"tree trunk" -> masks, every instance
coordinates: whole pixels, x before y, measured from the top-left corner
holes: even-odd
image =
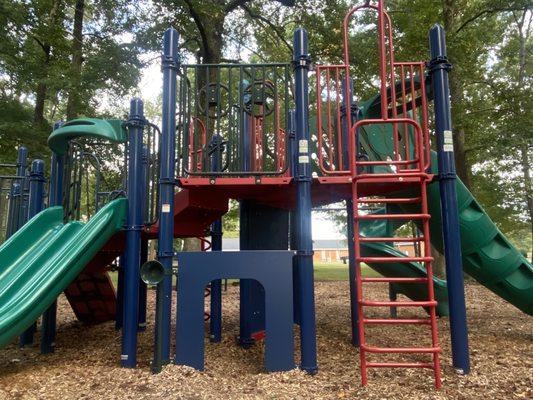
[[[83,34],[82,36],[83,26],[83,21],[85,4],[85,0],[77,0],[75,7],[73,33],[72,51],[71,70],[71,83],[68,97],[66,115],[67,113],[67,121],[77,117],[80,111],[81,106],[80,101],[80,90],[82,63],[83,61],[82,56]]]
[[[47,77],[50,60],[51,47],[47,44],[43,44],[42,48],[45,54],[45,56],[42,67],[42,74],[39,80],[36,91],[35,95],[36,97],[33,120],[36,125],[40,126],[45,123],[44,114],[45,103],[47,95],[47,91],[48,87],[44,81]]]
[[[196,238],[185,238],[183,241],[183,247],[182,251],[186,252],[189,251],[201,251],[200,240]]]
[[[44,53],[44,58],[42,66],[40,78],[36,88],[35,97],[36,98],[34,112],[33,120],[36,125],[42,125],[45,123],[44,112],[48,88],[45,82],[46,78],[48,78],[48,73],[51,56],[51,44],[45,42],[40,45]],[[58,11],[61,5],[61,1],[55,1],[52,5],[48,19],[48,28],[50,28],[60,21],[57,21]]]
[[[460,73],[452,71],[449,76],[450,92],[450,97],[454,120],[453,138],[454,146],[454,154],[457,174],[464,184],[469,188],[471,187],[471,178],[470,180],[471,168],[466,155],[465,136],[465,131],[462,125],[462,113],[464,100],[462,90],[463,84]],[[444,29],[450,34],[452,33],[455,25],[455,9],[456,7],[455,0],[443,0],[442,4],[443,10]],[[454,51],[453,47],[449,47],[448,51],[452,64]]]

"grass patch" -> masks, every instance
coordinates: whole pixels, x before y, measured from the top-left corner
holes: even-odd
[[[343,281],[348,280],[349,276],[348,265],[342,263],[332,262],[330,263],[315,263],[314,267],[315,275],[315,279],[321,281]],[[362,275],[365,277],[379,277],[380,275],[375,271],[363,264],[362,269]]]

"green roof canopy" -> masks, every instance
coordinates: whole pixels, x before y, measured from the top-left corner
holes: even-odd
[[[107,120],[91,118],[80,118],[68,122],[52,132],[48,139],[48,145],[56,154],[65,154],[68,149],[68,144],[70,140],[82,137],[89,137],[117,143],[121,143],[126,141],[126,132],[122,125],[123,120]]]

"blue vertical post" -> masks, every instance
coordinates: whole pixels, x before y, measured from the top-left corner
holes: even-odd
[[[221,341],[222,321],[222,283],[221,279],[211,281],[210,306],[210,342],[217,343]],[[222,150],[222,138],[218,135],[214,135],[212,139],[213,149],[212,147],[211,162],[211,170],[216,172],[220,170],[222,162],[221,158]],[[222,219],[220,219],[211,224],[211,251],[222,251],[222,237],[223,233],[222,228]]]
[[[32,162],[29,180],[29,192],[28,213],[28,217],[31,218],[39,213],[43,208],[44,182],[45,182],[44,173],[44,162],[41,160],[35,160]],[[20,337],[19,343],[21,347],[33,343],[34,335],[36,328],[36,324],[34,324],[24,332]]]
[[[359,317],[357,303],[357,296],[355,251],[354,232],[353,205],[353,199],[351,197],[346,200],[347,222],[347,237],[349,268],[350,303],[351,325],[351,338],[353,346],[359,346],[360,342],[359,336],[358,325]],[[343,170],[350,170],[349,159],[349,147],[345,144],[349,143],[349,117],[354,123],[357,116],[357,111],[354,106],[353,97],[353,80],[349,77],[349,85],[344,79],[342,83],[342,90],[343,100],[341,108],[342,110],[342,142],[346,145],[343,147]],[[346,110],[346,99],[349,98],[350,107]],[[358,143],[356,143],[356,150],[358,147]]]
[[[142,152],[143,128],[145,121],[143,111],[143,102],[139,99],[135,98],[130,101],[130,114],[127,122],[128,132],[128,148],[129,152],[128,163],[128,213],[126,231],[126,248],[125,253],[123,318],[121,363],[123,367],[133,368],[136,366],[137,338],[139,307],[140,257],[141,235],[143,224],[143,203],[142,195],[143,191],[142,184]]]
[[[51,165],[49,193],[49,205],[50,207],[62,205],[63,190],[62,191],[64,168],[64,156],[54,153],[52,156]],[[57,303],[55,300],[52,305],[44,312],[42,317],[41,338],[40,349],[42,354],[46,354],[54,352],[56,329],[56,323]],[[60,127],[61,123],[56,123],[53,128],[56,129]]]
[[[453,147],[452,128],[448,74],[450,67],[447,57],[445,33],[442,27],[437,24],[431,28],[429,36],[430,38],[431,60],[429,65],[431,74],[433,87],[439,175],[439,185],[440,191],[444,246],[450,315],[450,324],[453,366],[461,373],[466,374],[470,372],[470,367],[467,323],[462,265],[462,260],[456,186],[456,176]]]
[[[163,296],[164,300],[156,303],[164,306],[161,331],[161,350],[163,363],[168,363],[170,359],[171,300],[172,290],[172,263],[174,254],[173,245],[174,221],[175,155],[176,103],[177,72],[179,67],[178,43],[179,35],[173,27],[165,30],[162,60],[163,81],[162,108],[162,135],[160,147],[159,214],[158,259],[165,269],[166,274],[162,283],[157,286],[157,297]]]
[[[148,183],[149,181],[148,172],[149,174],[148,165],[149,152],[147,144],[143,144],[142,149],[142,203],[143,217],[142,215],[143,224],[146,224],[148,219]],[[139,304],[138,327],[138,331],[144,331],[146,328],[146,318],[147,296],[147,284],[140,278],[139,287]],[[144,239],[141,242],[141,246],[140,265],[142,265],[148,260],[148,240]]]
[[[298,162],[298,148],[296,144],[296,114],[294,109],[289,110],[287,125],[287,132],[289,136],[290,169],[292,176],[295,176],[296,167]],[[301,312],[300,307],[300,298],[299,294],[300,290],[300,284],[296,256],[293,259],[293,302],[294,322],[299,325]],[[298,248],[296,237],[297,239],[296,209],[290,210],[289,219],[289,249],[296,251]]]
[[[117,283],[117,292],[116,294],[117,298],[116,305],[115,326],[115,330],[119,330],[123,328],[124,310],[124,279],[125,261],[125,257],[123,253],[119,258]]]
[[[20,210],[20,202],[19,202],[22,191],[23,182],[24,178],[14,180],[11,186],[11,189],[9,201],[8,218],[6,239],[13,234],[20,228],[19,220]],[[24,147],[20,147],[18,151],[16,167],[16,176],[21,177],[25,177],[26,175],[28,150]]]
[[[298,28],[294,34],[294,52],[293,59],[295,80],[296,132],[298,155],[298,162],[293,173],[297,191],[297,201],[295,214],[297,255],[296,256],[296,268],[299,279],[300,289],[298,293],[301,313],[300,318],[301,353],[301,368],[310,373],[316,373],[318,369],[316,353],[316,330],[314,292],[313,251],[312,240],[311,215],[312,210],[311,193],[312,178],[311,173],[309,145],[310,141],[309,122],[308,76],[311,61],[308,52],[308,41],[307,32],[302,28]]]

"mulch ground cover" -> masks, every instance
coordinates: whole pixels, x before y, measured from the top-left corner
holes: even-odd
[[[223,341],[218,344],[206,343],[206,367],[203,373],[186,367],[169,365],[159,375],[152,375],[148,369],[152,355],[154,291],[149,291],[148,329],[139,335],[138,368],[133,370],[119,368],[120,334],[111,322],[96,326],[84,326],[77,322],[65,298],[59,298],[58,333],[55,354],[39,355],[38,340],[35,345],[19,350],[15,343],[0,351],[0,399],[279,399],[500,399],[533,398],[533,319],[477,284],[467,284],[467,301],[470,336],[472,370],[469,375],[458,375],[451,366],[451,357],[448,318],[439,319],[440,343],[442,347],[443,386],[441,390],[434,390],[431,370],[370,370],[368,387],[360,387],[359,351],[350,344],[348,282],[317,282],[316,289],[319,374],[311,376],[299,370],[267,374],[262,371],[263,345],[259,343],[247,350],[236,345],[235,337],[238,332],[238,287],[230,286],[223,298]],[[430,339],[428,326],[399,327],[375,326],[367,333],[368,342],[380,346],[423,346]],[[386,298],[387,288],[379,284],[368,288],[367,298]],[[399,310],[402,317],[422,315],[422,310]],[[371,310],[369,316],[385,315],[388,310]],[[403,355],[417,360],[417,356]],[[294,358],[299,358],[298,347]]]

